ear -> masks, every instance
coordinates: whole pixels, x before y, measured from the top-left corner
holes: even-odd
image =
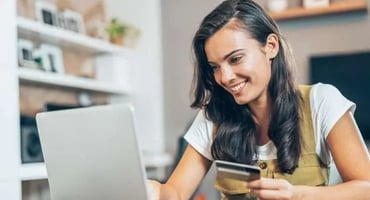
[[[276,34],[272,33],[267,37],[266,42],[264,49],[265,48],[266,55],[270,60],[274,58],[275,58],[278,53],[279,49],[279,38]]]

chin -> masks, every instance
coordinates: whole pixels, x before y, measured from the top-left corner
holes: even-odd
[[[234,97],[235,102],[239,105],[243,105],[248,104],[249,101],[248,101],[244,99],[239,97],[238,99],[238,97]]]

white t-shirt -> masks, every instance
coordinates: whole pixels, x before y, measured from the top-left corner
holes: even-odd
[[[355,104],[343,96],[337,88],[329,84],[316,83],[318,84],[312,85],[310,93],[310,104],[313,126],[315,134],[316,146],[316,152],[322,162],[328,165],[332,165],[332,160],[331,155],[326,143],[326,139],[331,129],[344,113],[349,110],[353,116],[355,109]],[[213,160],[211,153],[213,123],[206,119],[204,110],[200,110],[191,126],[184,137],[188,143],[207,159]],[[259,146],[257,150],[258,158],[262,160],[269,160],[276,159],[276,147],[271,141],[262,146]]]

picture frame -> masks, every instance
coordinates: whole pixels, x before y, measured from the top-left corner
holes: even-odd
[[[40,0],[39,0],[35,2],[35,5],[36,19],[41,22],[52,26],[58,26],[57,16],[57,12],[58,12],[57,6],[52,3],[46,1]]]
[[[43,70],[48,71],[46,72],[60,73],[58,74],[64,73],[63,55],[62,51],[59,47],[52,45],[46,44],[42,44],[39,49],[39,51],[41,59],[41,63]]]
[[[63,15],[66,29],[77,33],[85,34],[85,30],[83,17],[81,13],[72,10],[68,10],[68,9],[63,11]]]
[[[62,28],[63,29],[68,29],[67,23],[65,18],[63,14],[64,13],[58,12],[60,13],[56,13],[58,14],[56,15],[58,27]]]
[[[34,45],[32,41],[20,38],[18,40],[18,62],[19,66],[32,68],[36,68],[37,66],[34,60],[33,52],[34,50]]]
[[[322,7],[329,6],[329,2],[330,4],[329,0],[303,0],[303,7],[305,8],[309,8]]]

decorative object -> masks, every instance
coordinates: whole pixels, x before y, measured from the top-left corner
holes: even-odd
[[[58,27],[65,29],[69,30],[68,29],[68,26],[65,18],[63,14],[64,13],[58,12],[56,16],[57,20]]]
[[[112,18],[106,30],[108,31],[109,37],[110,42],[115,44],[122,45],[123,45],[124,41],[124,37],[128,28],[128,26],[116,18]]]
[[[93,104],[93,100],[91,94],[85,91],[83,91],[79,93],[77,98],[78,100],[79,105],[83,107],[92,106]]]
[[[108,33],[105,29],[105,23],[102,21],[98,19],[91,19],[93,20],[89,20],[85,23],[86,33],[87,34],[91,37],[92,37],[108,41],[109,39]]]
[[[36,68],[37,65],[36,64],[34,60],[33,53],[34,46],[32,41],[23,39],[19,38],[21,39],[18,39],[18,61],[20,66],[27,67]]]
[[[63,13],[64,21],[66,29],[70,30],[77,33],[81,33],[84,34],[85,32],[84,23],[83,19],[82,14],[72,10],[64,10]]]
[[[303,0],[303,7],[305,8],[309,8],[320,7],[329,6],[329,0]]]
[[[31,19],[35,19],[36,18],[35,13],[35,0],[18,0],[17,7],[17,11],[18,15],[23,17]]]
[[[40,50],[41,65],[43,69],[44,70],[49,72],[60,73],[64,73],[63,56],[62,51],[59,47],[51,45],[46,44],[42,44],[40,47],[39,52]]]
[[[22,163],[27,163],[42,162],[44,161],[41,147],[37,128],[35,119],[36,118],[23,115],[20,116],[20,121],[21,127],[20,125],[21,139],[21,159]]]
[[[83,13],[83,14],[85,26],[85,34],[95,38],[97,38],[108,41],[109,39],[107,31],[105,30],[106,26],[106,18],[104,1],[102,0],[95,0],[95,2],[90,2],[89,0],[90,7],[83,6],[85,7],[82,8],[86,8],[82,11],[79,12]],[[76,1],[73,1],[73,5],[77,6],[76,5]]]
[[[268,0],[267,3],[267,7],[269,11],[274,12],[280,12],[286,10],[288,6],[288,0]]]
[[[58,25],[57,18],[57,6],[49,2],[41,0],[39,0],[35,2],[36,18],[37,20],[49,25],[56,26]]]
[[[127,89],[131,82],[131,80],[129,74],[131,74],[130,67],[128,60],[118,54],[103,54],[95,57],[95,78],[100,81],[104,82],[113,83],[114,85],[121,86]]]
[[[141,33],[139,29],[130,24],[124,23],[120,21],[116,18],[112,18],[106,30],[107,30],[109,37],[110,42],[115,44],[122,45],[126,45],[130,47],[134,47],[136,43],[136,42],[139,37]]]

